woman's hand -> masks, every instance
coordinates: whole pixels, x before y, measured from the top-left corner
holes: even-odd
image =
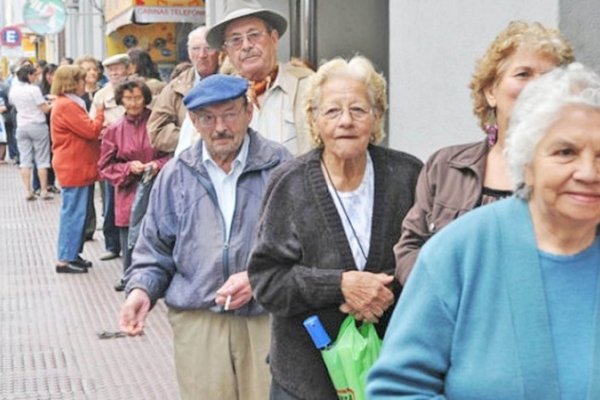
[[[50,112],[52,105],[52,103],[50,102],[45,102],[41,104],[38,107],[42,112],[46,114]]]
[[[347,271],[342,274],[341,288],[346,302],[340,306],[340,311],[346,313],[352,314],[358,320],[364,320],[368,322],[378,322],[379,318],[394,303],[394,297],[393,293],[387,286],[393,282],[394,277],[383,273],[374,274],[374,273],[362,271]]]
[[[137,160],[136,160],[129,162],[130,170],[133,174],[138,175],[142,174],[144,172],[145,164],[144,164]]]
[[[159,172],[159,168],[158,163],[154,161],[151,161],[145,164],[145,168],[149,168],[151,170],[152,176],[154,176]]]

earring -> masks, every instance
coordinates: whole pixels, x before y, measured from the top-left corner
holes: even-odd
[[[491,147],[495,144],[497,140],[498,130],[498,126],[496,120],[495,109],[491,109],[488,114],[488,123],[484,124],[484,130],[487,134],[487,138],[488,146]]]
[[[496,143],[497,139],[498,128],[497,125],[492,125],[486,124],[484,127],[485,130],[487,135],[487,140],[489,147],[491,147]]]

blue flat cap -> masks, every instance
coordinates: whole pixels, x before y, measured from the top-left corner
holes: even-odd
[[[235,99],[245,95],[248,88],[248,83],[245,79],[229,75],[215,74],[202,79],[199,83],[192,88],[184,98],[183,102],[186,108],[191,111],[208,106]]]

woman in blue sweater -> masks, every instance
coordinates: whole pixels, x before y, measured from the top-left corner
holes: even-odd
[[[368,399],[546,399],[600,399],[600,301],[598,272],[600,268],[600,240],[597,233],[600,220],[600,77],[580,64],[572,64],[564,69],[556,69],[525,87],[513,110],[507,141],[507,160],[516,189],[516,196],[473,211],[458,219],[430,240],[423,248],[389,325],[380,358],[369,375]]]

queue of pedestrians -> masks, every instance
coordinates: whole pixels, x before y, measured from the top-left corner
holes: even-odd
[[[101,179],[106,252],[100,259],[123,258],[123,276],[116,277],[115,289],[126,294],[119,316],[120,329],[129,336],[143,335],[148,314],[159,300],[164,299],[172,328],[177,379],[182,399],[335,399],[350,395],[334,386],[325,362],[302,325],[307,317],[318,316],[329,336],[335,338],[348,315],[358,323],[373,323],[384,347],[368,376],[366,392],[350,398],[443,398],[580,399],[600,397],[600,381],[594,365],[600,365],[600,271],[600,76],[576,61],[572,47],[560,31],[535,23],[515,21],[502,30],[477,62],[470,87],[474,111],[486,136],[480,142],[441,149],[424,164],[414,156],[381,146],[388,109],[386,79],[365,56],[326,60],[316,71],[304,63],[277,59],[278,44],[289,24],[283,16],[253,0],[233,0],[215,25],[193,29],[187,39],[189,62],[176,69],[169,83],[160,82],[148,54],[138,49],[103,60],[109,81],[100,89],[100,63],[87,56],[54,71],[49,98],[34,84],[35,68],[21,65],[8,98],[0,98],[0,113],[14,103],[25,199],[35,198],[30,169],[36,164],[41,198],[51,200],[47,178],[51,137],[54,173],[61,186],[61,208],[56,273],[87,273],[93,264],[80,256],[93,215],[94,184]],[[44,113],[50,114],[49,135]]]

